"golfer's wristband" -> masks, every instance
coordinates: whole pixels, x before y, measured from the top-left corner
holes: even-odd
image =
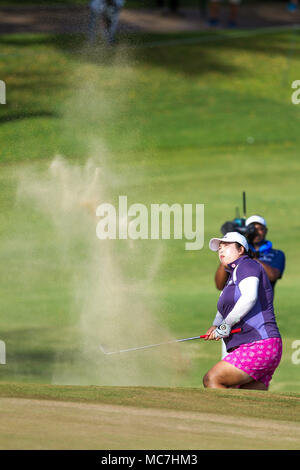
[[[218,311],[217,313],[213,323],[213,326],[217,326],[216,327],[220,326],[220,325],[223,321],[223,317]]]

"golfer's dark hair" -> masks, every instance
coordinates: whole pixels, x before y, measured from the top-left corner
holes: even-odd
[[[239,251],[240,248],[244,248],[244,254],[247,255],[249,254],[249,250],[248,252],[245,247],[239,243],[237,242],[235,242],[236,247]]]

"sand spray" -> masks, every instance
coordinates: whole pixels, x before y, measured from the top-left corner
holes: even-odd
[[[116,350],[166,341],[175,337],[163,321],[163,306],[157,278],[166,255],[165,240],[99,240],[96,235],[96,207],[103,202],[116,202],[119,194],[130,190],[136,166],[132,165],[131,155],[125,165],[127,171],[120,171],[120,158],[111,145],[108,137],[109,129],[118,121],[120,112],[126,110],[126,100],[134,83],[134,69],[123,49],[108,66],[90,63],[79,66],[73,71],[74,93],[66,104],[64,118],[66,133],[74,133],[86,150],[86,156],[79,161],[59,154],[37,169],[33,164],[23,168],[18,177],[17,201],[28,205],[50,221],[52,229],[51,243],[55,245],[56,262],[64,268],[69,267],[66,283],[71,292],[67,325],[58,325],[58,335],[65,331],[66,345],[62,339],[52,369],[52,382],[57,384],[98,385],[177,385],[180,376],[186,373],[188,364],[181,347],[177,345],[109,357],[101,354],[100,343],[108,350]],[[139,137],[136,127],[123,133],[124,148],[130,148],[130,141]],[[146,169],[142,178],[147,181]]]

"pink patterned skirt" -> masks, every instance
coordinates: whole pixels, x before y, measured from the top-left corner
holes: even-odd
[[[254,342],[240,345],[225,356],[223,360],[233,365],[246,373],[256,381],[260,381],[268,388],[270,382],[274,373],[280,362],[282,354],[282,342],[281,338],[269,338],[267,339],[261,340]]]

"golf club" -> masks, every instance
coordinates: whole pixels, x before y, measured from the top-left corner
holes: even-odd
[[[104,347],[101,344],[100,347],[101,351],[106,355],[120,354],[121,353],[140,350],[156,347],[169,344],[188,341],[198,339],[206,338],[208,335],[204,334],[199,336],[192,337],[181,339],[176,339],[156,344],[148,345],[140,347],[133,348],[116,351],[109,352],[105,351]],[[241,332],[241,328],[240,328],[231,331],[231,335],[236,333]]]

